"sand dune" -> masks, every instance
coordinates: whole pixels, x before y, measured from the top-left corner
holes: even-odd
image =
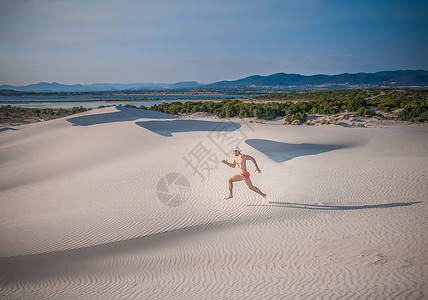
[[[188,120],[175,118],[161,113],[120,107],[110,107],[79,114],[72,117],[23,126],[0,132],[0,298],[5,299],[261,299],[269,298],[298,299],[420,299],[428,297],[428,238],[428,127],[390,128],[346,128],[338,126],[316,127],[255,124],[205,118]],[[234,185],[234,198],[227,201],[227,178],[239,172],[222,164],[221,159],[233,159],[230,147],[238,143],[245,153],[255,157],[262,171],[260,175],[250,166],[252,183],[268,194],[270,204],[262,204],[261,198],[241,182]]]

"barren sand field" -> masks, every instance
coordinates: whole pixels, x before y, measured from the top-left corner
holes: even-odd
[[[360,128],[335,126],[290,126],[207,119],[182,119],[156,112],[120,107],[108,107],[54,120],[0,130],[0,299],[427,299],[428,292],[428,126],[401,128]],[[239,172],[221,163],[222,159],[234,160],[231,149],[235,145],[255,158],[262,172],[256,173],[250,161],[247,165],[253,184],[268,194],[269,204],[262,204],[262,198],[241,182],[234,183],[234,199],[223,200],[228,195],[227,178]]]

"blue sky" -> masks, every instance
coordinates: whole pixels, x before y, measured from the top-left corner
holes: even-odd
[[[366,0],[351,1],[339,0],[173,0],[72,0],[0,0],[0,84],[23,85],[43,81],[69,84],[105,82],[113,83],[156,82],[172,83],[180,81],[195,80],[202,83],[237,79],[255,74],[266,75],[279,72],[303,74],[307,75],[349,73],[407,69],[428,69],[428,1]]]

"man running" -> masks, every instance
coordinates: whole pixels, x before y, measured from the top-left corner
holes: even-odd
[[[233,168],[238,165],[240,170],[240,174],[234,175],[228,179],[229,195],[228,197],[225,197],[225,199],[230,199],[234,197],[232,192],[233,186],[233,182],[240,181],[244,180],[245,184],[252,190],[259,194],[263,197],[265,203],[267,203],[266,194],[262,193],[258,188],[253,185],[250,179],[250,174],[247,170],[246,165],[246,161],[249,160],[253,162],[256,168],[255,171],[259,173],[261,172],[254,158],[248,155],[244,155],[239,147],[236,146],[232,148],[233,153],[235,156],[233,163],[230,163],[226,160],[222,160],[223,163]]]

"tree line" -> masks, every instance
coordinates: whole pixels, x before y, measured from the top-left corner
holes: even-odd
[[[379,115],[376,110],[387,112],[402,108],[398,118],[405,121],[422,122],[428,121],[428,90],[363,90],[345,90],[289,94],[277,94],[254,97],[259,100],[272,101],[264,103],[244,102],[236,100],[226,100],[219,102],[180,102],[164,103],[150,107],[140,106],[139,108],[152,110],[174,115],[201,112],[212,113],[221,118],[237,117],[241,118],[254,117],[267,120],[271,120],[279,116],[285,116],[288,121],[298,120],[303,123],[309,115],[317,114],[330,115],[345,111],[352,112],[360,116],[367,117]]]

